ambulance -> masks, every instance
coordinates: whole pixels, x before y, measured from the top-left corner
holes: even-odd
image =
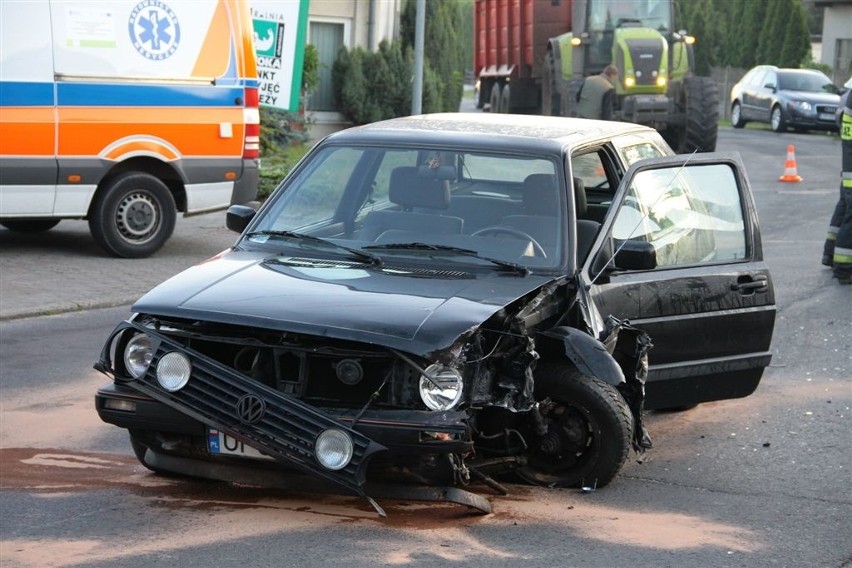
[[[48,231],[64,219],[86,219],[94,241],[109,254],[129,258],[147,257],[159,249],[173,233],[178,213],[188,216],[252,202],[256,198],[259,172],[259,120],[257,67],[249,2],[239,0],[117,0],[110,1],[0,0],[0,225],[11,231],[33,232]]]

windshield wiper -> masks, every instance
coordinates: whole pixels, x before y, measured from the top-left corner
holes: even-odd
[[[248,233],[245,238],[249,239],[259,236],[267,236],[287,238],[323,245],[327,247],[330,246],[337,249],[346,251],[357,258],[375,267],[382,267],[384,263],[378,256],[360,250],[336,243],[330,240],[310,235],[292,231],[278,230],[262,230]]]
[[[410,243],[390,243],[386,244],[365,246],[364,249],[379,250],[405,250],[435,252],[447,252],[488,261],[500,267],[525,276],[531,273],[529,269],[521,265],[511,262],[484,256],[474,250],[447,245],[425,243],[419,242],[412,242]]]

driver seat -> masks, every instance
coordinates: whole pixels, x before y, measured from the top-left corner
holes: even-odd
[[[556,245],[559,219],[559,202],[555,175],[549,174],[531,174],[524,179],[523,186],[523,206],[524,214],[507,216],[502,219],[500,224],[523,232],[534,238],[540,244],[544,247],[552,247]]]

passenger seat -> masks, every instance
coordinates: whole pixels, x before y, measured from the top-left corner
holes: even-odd
[[[361,239],[374,241],[387,231],[405,231],[414,234],[461,234],[463,227],[463,218],[439,214],[448,208],[450,203],[450,193],[449,182],[428,175],[428,169],[420,173],[417,167],[398,167],[391,171],[389,186],[389,201],[400,206],[401,210],[379,210],[371,212],[366,216],[359,235]],[[431,210],[430,212],[414,211],[414,208]]]

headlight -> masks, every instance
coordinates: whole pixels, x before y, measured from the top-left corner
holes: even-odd
[[[157,364],[156,376],[158,382],[162,388],[170,392],[178,391],[186,385],[190,377],[191,371],[191,364],[188,358],[184,354],[177,352],[169,352],[161,357]]]
[[[438,364],[432,364],[425,371],[430,378],[422,375],[419,384],[420,397],[429,409],[439,411],[450,410],[456,406],[461,399],[463,391],[463,380],[461,374],[456,369]]]
[[[344,431],[337,429],[327,429],[320,433],[315,442],[315,449],[317,461],[324,467],[330,470],[335,471],[342,469],[348,465],[353,455],[353,443],[351,437]]]
[[[813,106],[811,103],[804,101],[791,101],[790,106],[800,111],[806,112],[810,112],[813,110]]]
[[[127,344],[124,351],[124,362],[126,370],[133,378],[138,379],[144,376],[149,367],[153,357],[153,351],[151,338],[147,335],[138,332]]]

